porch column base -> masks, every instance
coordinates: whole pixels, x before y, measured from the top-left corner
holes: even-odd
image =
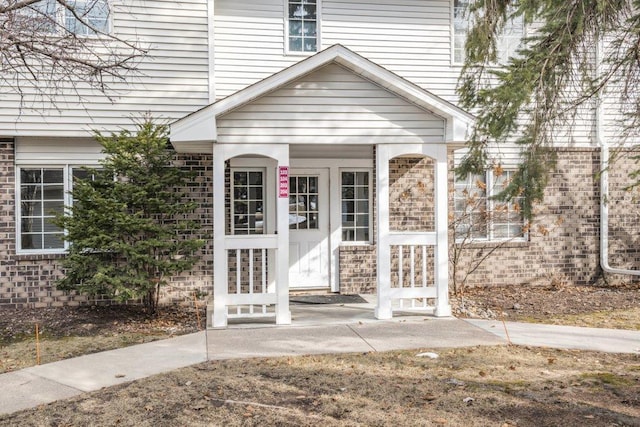
[[[391,307],[385,307],[377,306],[375,309],[375,315],[376,319],[381,320],[388,320],[393,318],[393,313]]]
[[[276,315],[276,324],[279,325],[289,325],[292,323],[291,312],[287,310],[288,311],[278,312]]]
[[[449,304],[445,304],[441,305],[438,304],[434,312],[434,316],[437,317],[451,317],[452,315],[452,310],[450,305]]]
[[[214,302],[214,307],[212,315],[212,326],[215,328],[227,328],[227,323],[226,306],[221,306],[223,307],[217,306]]]

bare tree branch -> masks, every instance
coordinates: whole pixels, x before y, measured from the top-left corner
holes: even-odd
[[[70,96],[81,100],[90,93],[96,91],[112,100],[115,83],[124,81],[136,74],[139,61],[148,53],[137,40],[124,39],[109,27],[111,10],[107,0],[0,0],[0,84],[3,88],[2,95],[8,96],[17,94],[20,98],[20,106],[50,103],[54,105]]]

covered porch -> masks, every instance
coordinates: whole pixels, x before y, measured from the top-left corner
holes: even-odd
[[[454,144],[463,141],[471,118],[467,113],[338,44],[180,120],[171,126],[171,141],[177,151],[189,152],[213,152],[214,252],[213,327],[226,327],[231,318],[274,317],[277,324],[291,324],[290,292],[348,292],[345,277],[367,269],[375,269],[376,319],[390,319],[395,310],[423,312],[445,317],[451,314],[448,298],[448,152]],[[404,159],[423,159],[421,177],[404,179],[403,188],[397,188],[397,174],[393,166]],[[406,208],[412,199],[424,199],[426,205]],[[365,256],[347,258],[350,252],[361,251]]]

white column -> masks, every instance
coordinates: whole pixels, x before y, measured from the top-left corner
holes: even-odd
[[[376,151],[376,186],[377,198],[376,202],[377,220],[377,304],[374,315],[378,319],[392,319],[392,309],[390,293],[391,257],[389,239],[389,146],[382,144],[378,144]]]
[[[276,324],[280,325],[287,324],[291,324],[291,315],[289,307],[289,201],[288,197],[281,197],[276,193],[277,200],[276,204],[277,216],[277,243],[278,247],[276,251],[276,262],[277,266],[276,271],[276,292],[277,296],[276,313]],[[279,147],[277,159],[278,167],[289,167],[289,148],[287,144]],[[277,174],[276,179],[277,184],[279,180]]]
[[[214,327],[227,327],[227,308],[226,310],[228,289],[227,255],[225,247],[225,174],[225,154],[224,145],[215,143],[213,147],[213,212],[214,216],[213,233],[214,279],[214,306],[212,323]]]
[[[436,303],[435,316],[440,317],[451,316],[452,312],[449,302],[448,271],[448,178],[447,149],[446,145],[442,144],[436,147],[435,166],[435,181],[434,185],[435,191],[435,222],[437,238],[435,253],[435,276],[437,300]]]

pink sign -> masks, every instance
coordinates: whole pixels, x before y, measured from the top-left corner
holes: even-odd
[[[289,166],[280,166],[279,169],[278,192],[280,198],[288,198],[289,192]]]

